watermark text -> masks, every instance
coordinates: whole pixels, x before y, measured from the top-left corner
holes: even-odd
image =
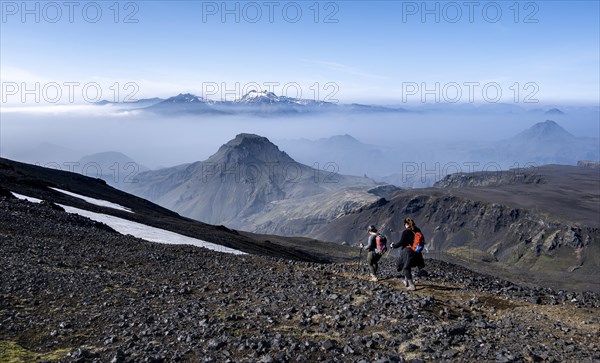
[[[539,85],[535,82],[527,82],[523,83],[515,82],[511,85],[506,87],[496,82],[489,82],[485,83],[477,82],[449,82],[445,83],[437,82],[433,83],[419,82],[402,82],[401,86],[402,98],[403,103],[413,102],[430,103],[456,103],[460,102],[467,103],[483,102],[488,103],[496,103],[510,99],[515,103],[540,103],[536,97],[539,92]]]
[[[48,103],[52,104],[59,103],[73,103],[83,101],[87,103],[95,103],[103,100],[113,102],[133,102],[137,101],[136,96],[139,91],[139,85],[134,82],[127,82],[123,83],[115,82],[109,85],[102,85],[96,82],[87,82],[87,83],[75,82],[2,82],[1,87],[1,97],[2,103]]]
[[[1,20],[3,24],[14,22],[29,23],[57,23],[61,22],[76,23],[98,23],[102,21],[108,21],[116,23],[139,23],[139,14],[140,8],[138,2],[98,1],[99,2],[86,1],[3,1],[0,2]]]
[[[540,22],[538,16],[540,9],[538,2],[526,1],[528,2],[513,1],[491,2],[469,1],[422,1],[418,2],[408,1],[402,1],[402,23],[458,23],[462,22],[475,23],[480,22],[495,23],[506,20],[516,23],[535,24]]]
[[[278,22],[297,23],[304,19],[317,23],[339,23],[338,15],[340,8],[338,2],[291,2],[269,1],[223,1],[219,2],[205,1],[202,4],[202,23],[214,22],[229,23],[254,23],[263,22],[274,23]]]

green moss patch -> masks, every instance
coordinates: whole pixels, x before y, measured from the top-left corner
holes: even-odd
[[[71,349],[59,349],[54,351],[43,353],[39,353],[28,350],[17,343],[12,341],[0,341],[0,362],[9,363],[34,362],[41,361],[46,361],[59,360],[68,354]]]

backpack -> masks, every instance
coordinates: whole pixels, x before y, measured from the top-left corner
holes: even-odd
[[[378,233],[375,238],[376,242],[376,253],[381,254],[383,255],[387,250],[387,238],[383,235]]]
[[[416,252],[421,252],[423,249],[425,245],[425,240],[423,235],[422,232],[413,232],[414,234],[414,240],[411,249]]]

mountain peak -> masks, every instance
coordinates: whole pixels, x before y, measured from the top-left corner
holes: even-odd
[[[545,114],[550,115],[564,115],[564,112],[557,108],[552,108],[545,112]]]
[[[266,91],[261,91],[251,90],[245,95],[248,97],[268,97],[270,98],[277,97],[273,92],[269,92],[265,90]]]
[[[271,142],[265,137],[259,135],[248,133],[240,133],[233,139],[229,141],[226,145],[232,145],[230,146],[240,145],[244,143],[252,142],[255,143],[261,143],[270,144]]]
[[[351,144],[358,144],[361,142],[352,136],[348,134],[343,134],[345,135],[336,135],[332,136],[327,140],[334,142],[345,142]]]
[[[575,137],[559,125],[553,120],[546,120],[546,121],[537,123],[528,129],[516,136],[520,138],[525,138],[531,140],[533,139],[538,140],[542,139],[546,140],[551,139],[569,139]]]
[[[162,103],[204,103],[204,101],[201,97],[194,95],[190,93],[187,93],[183,94],[181,93],[176,96],[167,99]]]
[[[264,91],[251,90],[247,93],[240,99],[236,102],[247,103],[275,103],[279,101],[279,97],[272,92]]]
[[[264,162],[282,162],[287,163],[295,161],[267,138],[259,135],[247,133],[241,133],[221,147],[214,155],[209,158],[210,161],[219,160],[235,161],[243,164],[247,163]]]

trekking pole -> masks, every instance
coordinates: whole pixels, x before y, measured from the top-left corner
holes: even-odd
[[[391,249],[392,248],[387,248],[387,249],[383,257],[381,258],[385,258],[388,259],[386,258],[390,255]]]
[[[361,257],[363,248],[361,247],[358,248],[360,249],[359,254],[357,268],[357,273],[360,274],[361,272]]]

